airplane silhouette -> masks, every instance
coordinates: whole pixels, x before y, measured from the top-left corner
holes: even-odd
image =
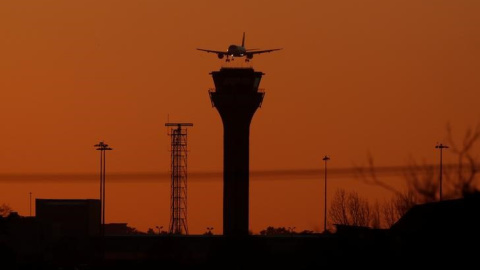
[[[254,54],[258,54],[281,50],[282,48],[264,50],[254,49],[246,49],[245,46],[245,33],[244,31],[242,41],[242,45],[231,45],[229,46],[227,51],[220,51],[204,49],[197,48],[197,50],[204,51],[209,53],[213,53],[217,54],[218,58],[223,59],[226,55],[226,62],[229,62],[231,56],[231,60],[234,60],[234,57],[246,57],[245,61],[249,63],[249,60],[253,58]]]

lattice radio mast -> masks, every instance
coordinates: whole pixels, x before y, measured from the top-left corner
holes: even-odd
[[[168,135],[170,135],[171,139],[171,212],[169,229],[169,233],[174,234],[188,234],[187,217],[187,130],[185,127],[194,125],[191,123],[166,123],[165,126],[171,127]]]

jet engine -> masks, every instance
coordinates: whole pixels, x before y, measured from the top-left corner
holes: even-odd
[[[218,57],[219,59],[223,59],[224,58],[224,54],[220,53],[219,52]]]
[[[247,59],[252,59],[253,58],[253,54],[246,54]]]

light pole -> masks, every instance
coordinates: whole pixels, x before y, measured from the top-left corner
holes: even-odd
[[[29,192],[29,215],[31,218],[32,214],[32,192]]]
[[[161,229],[164,227],[162,226],[157,226],[155,227],[159,230],[158,231],[159,236],[161,233]]]
[[[444,145],[440,143],[435,146],[435,148],[440,149],[440,167],[439,184],[439,200],[442,201],[443,194],[442,191],[442,177],[443,173],[442,169],[443,151],[444,148],[450,148],[446,145]]]
[[[325,200],[324,205],[324,232],[328,231],[327,230],[327,161],[330,160],[330,157],[326,155],[325,155],[323,159],[325,163],[325,169],[324,190],[325,194],[324,196]]]
[[[100,231],[102,236],[104,236],[105,218],[105,177],[106,161],[106,157],[105,152],[109,150],[114,150],[107,145],[109,144],[106,144],[102,141],[97,144],[93,146],[96,147],[96,150],[100,151],[100,206],[101,210],[100,223]]]

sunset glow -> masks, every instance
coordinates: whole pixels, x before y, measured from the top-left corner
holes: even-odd
[[[0,2],[0,121],[3,127],[0,134],[0,204],[6,203],[22,215],[29,215],[29,191],[36,198],[66,198],[94,199],[99,197],[99,156],[93,145],[103,140],[113,148],[106,156],[106,222],[124,222],[143,231],[156,226],[168,227],[170,201],[170,139],[164,125],[166,121],[195,123],[188,131],[188,182],[188,218],[190,234],[202,234],[211,226],[214,233],[222,233],[222,199],[223,129],[220,117],[210,101],[208,89],[214,87],[210,73],[224,66],[250,66],[264,73],[260,87],[265,90],[265,97],[252,122],[250,133],[250,228],[256,233],[270,225],[323,231],[323,156],[331,157],[328,165],[332,170],[366,165],[368,154],[372,155],[377,166],[404,166],[410,158],[430,164],[438,164],[437,143],[446,141],[446,124],[451,123],[455,138],[460,143],[466,130],[480,123],[480,75],[480,1],[463,0],[271,1],[243,1],[235,8],[236,2],[214,1],[190,1],[114,0],[96,1],[26,0]],[[351,174],[331,175],[329,195],[339,188],[354,190],[372,200],[384,200],[393,194],[378,186],[366,184]],[[232,44],[241,44],[242,32],[246,32],[246,48],[284,48],[279,51],[257,55],[247,64],[241,57],[229,63],[213,54],[201,52],[195,48],[223,49]],[[401,175],[385,175],[383,179],[399,189],[405,187]],[[443,155],[445,165],[456,161],[456,157],[445,149]],[[293,175],[278,173],[290,170],[300,172]]]

